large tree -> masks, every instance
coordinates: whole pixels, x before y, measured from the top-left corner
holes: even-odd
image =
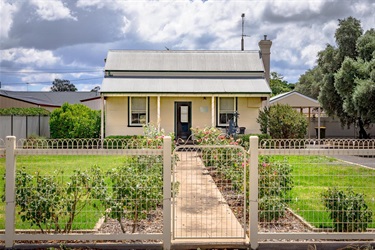
[[[270,85],[270,87],[272,91],[272,96],[274,96],[283,93],[288,92],[294,89],[294,84],[291,84],[287,82],[287,81],[283,79],[284,77],[280,74],[276,72],[271,72]]]
[[[74,84],[71,84],[69,80],[57,79],[55,79],[52,83],[51,91],[56,92],[72,92],[77,91],[77,89]]]
[[[372,122],[375,122],[375,58],[375,33],[373,29],[367,31],[364,35],[359,20],[351,17],[339,21],[339,26],[335,33],[337,47],[331,45],[327,45],[326,49],[318,53],[318,66],[321,69],[323,76],[320,88],[319,100],[327,114],[331,116],[335,115],[339,118],[342,124],[350,126],[356,121],[359,127],[359,138],[366,138],[370,137],[365,130],[365,126]]]
[[[294,90],[305,95],[310,97],[314,99],[317,99],[319,95],[320,89],[320,85],[322,81],[323,76],[321,67],[317,66],[314,67],[314,68],[307,70],[304,74],[300,76],[298,83],[295,85],[295,89]]]

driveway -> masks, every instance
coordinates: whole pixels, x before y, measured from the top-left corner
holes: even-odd
[[[352,163],[368,167],[375,169],[375,158],[374,156],[370,157],[352,156],[349,156],[341,155],[339,156],[334,156],[335,158]]]

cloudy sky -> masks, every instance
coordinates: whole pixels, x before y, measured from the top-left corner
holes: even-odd
[[[70,80],[81,91],[88,90],[101,85],[103,75],[104,59],[109,49],[134,49],[163,50],[167,47],[172,50],[239,50],[241,37],[241,14],[245,13],[245,50],[258,50],[258,42],[266,34],[273,43],[271,50],[271,71],[275,71],[283,75],[285,80],[293,83],[298,81],[299,76],[315,64],[317,52],[323,49],[327,43],[334,44],[334,34],[339,20],[352,16],[360,20],[364,31],[375,27],[375,0],[369,0],[151,0],[0,0],[0,74],[1,88],[9,90],[50,91],[53,79],[57,78]]]

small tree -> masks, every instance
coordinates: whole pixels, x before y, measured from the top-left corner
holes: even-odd
[[[265,109],[259,112],[259,117],[258,115],[257,121],[260,125],[260,130],[264,133],[268,131],[271,137],[274,138],[286,139],[295,138],[302,138],[306,135],[307,129],[307,122],[306,117],[298,112],[288,105],[282,105],[278,104]]]
[[[100,111],[92,110],[88,107],[81,104],[75,104],[71,105],[67,103],[64,103],[61,108],[55,109],[52,113],[50,117],[50,132],[52,138],[98,138],[100,134],[100,123],[101,125]]]
[[[53,86],[51,87],[51,91],[56,92],[67,92],[71,91],[72,92],[77,91],[77,89],[74,84],[71,84],[69,80],[57,79],[56,79],[52,82]]]

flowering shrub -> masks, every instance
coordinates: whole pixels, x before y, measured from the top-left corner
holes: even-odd
[[[282,198],[286,197],[288,192],[292,189],[293,185],[293,181],[290,174],[292,170],[291,166],[285,162],[273,161],[271,157],[262,157],[259,162],[258,172],[259,178],[259,188],[260,186],[259,195],[260,197],[269,196],[278,196]]]
[[[206,145],[215,145],[226,144],[226,136],[222,132],[220,129],[213,127],[206,127],[202,129],[197,127],[198,128],[191,128],[192,133],[197,144]]]
[[[194,137],[197,144],[202,145],[239,145],[240,140],[236,140],[232,137],[227,137],[220,129],[213,127],[207,127],[202,129],[200,128],[191,128]],[[228,153],[234,149],[216,148],[202,148],[202,158],[206,166],[220,166],[224,164],[228,166]]]
[[[117,220],[120,225],[122,232],[126,234],[126,230],[123,224],[123,218],[131,219],[133,223],[132,228],[132,234],[137,231],[139,220],[145,218],[150,211],[155,209],[157,206],[162,204],[163,189],[162,188],[163,184],[162,171],[163,168],[161,159],[156,156],[135,156],[128,159],[123,166],[111,170],[106,175],[110,177],[108,186],[111,191],[105,200],[101,200],[108,209],[106,211],[106,215]]]
[[[79,213],[87,206],[91,205],[95,207],[93,200],[100,199],[104,199],[106,192],[105,183],[100,170],[98,166],[93,166],[88,170],[74,170],[68,181],[64,180],[64,171],[55,171],[54,175],[48,176],[41,176],[38,171],[35,176],[26,172],[25,168],[16,171],[16,203],[19,214],[23,222],[29,222],[31,226],[35,226],[40,229],[42,233],[49,233],[53,232],[64,233],[69,233],[73,228],[73,223]]]
[[[164,128],[159,131],[157,127],[153,124],[150,123],[143,126],[144,134],[144,136],[143,141],[144,139],[147,145],[151,145],[158,148],[162,148],[163,142],[164,137],[166,136]],[[169,133],[168,136],[170,136],[172,141],[174,141],[174,133]],[[172,152],[174,148],[174,145],[172,142]]]
[[[291,166],[285,162],[275,161],[270,157],[264,157],[260,159],[258,164],[259,186],[259,219],[262,221],[269,221],[276,220],[283,216],[285,211],[286,205],[288,201],[287,195],[293,186],[293,182],[292,178],[290,174],[292,170]]]
[[[236,140],[232,137],[229,137],[218,128],[212,127],[206,127],[202,129],[200,128],[191,128],[191,130],[197,144],[202,145],[238,145],[241,141],[240,139]]]

